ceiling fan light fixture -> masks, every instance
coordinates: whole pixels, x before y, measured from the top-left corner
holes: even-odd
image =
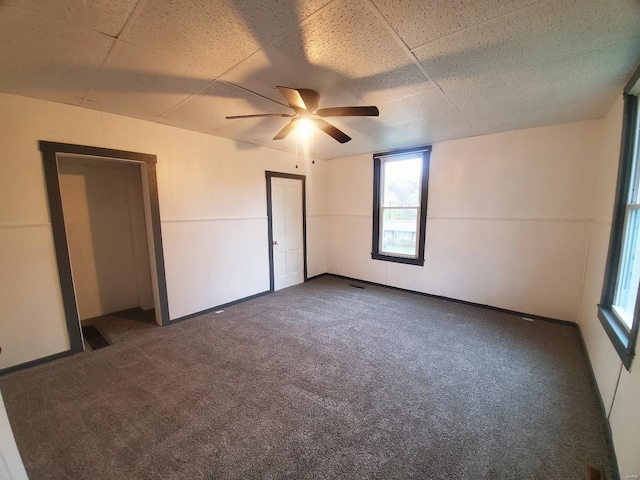
[[[295,130],[297,135],[302,138],[307,138],[311,135],[313,131],[316,126],[314,121],[311,119],[304,118],[295,121]]]
[[[299,138],[309,137],[312,131],[316,128],[322,131],[340,143],[345,143],[351,140],[349,136],[321,117],[379,116],[379,109],[374,106],[349,106],[343,107],[317,108],[320,96],[316,91],[308,89],[298,89],[287,87],[277,86],[277,88],[289,104],[289,108],[293,110],[294,114],[276,113],[269,113],[227,116],[228,119],[267,117],[287,117],[292,119],[273,137],[273,140],[282,140],[295,129]]]

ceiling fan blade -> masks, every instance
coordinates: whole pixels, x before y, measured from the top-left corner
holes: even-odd
[[[274,136],[273,140],[278,140],[283,139],[293,130],[294,126],[294,125],[293,121],[291,121],[286,125]]]
[[[263,114],[257,114],[237,115],[227,116],[224,118],[229,119],[252,118],[265,117],[291,117],[294,115],[286,114],[272,114],[267,113]]]
[[[377,107],[373,106],[351,106],[349,107],[339,107],[325,108],[317,110],[316,115],[323,117],[348,116],[379,116],[379,111]]]
[[[313,113],[317,107],[319,99],[319,95],[316,91],[308,89],[296,89],[282,86],[278,86],[277,88],[287,101],[292,108],[300,110],[306,110]]]
[[[298,90],[289,87],[277,86],[278,89],[283,96],[292,108],[306,110],[306,107],[303,99]]]
[[[319,119],[313,119],[317,127],[332,137],[336,140],[341,143],[345,143],[351,140],[351,137],[350,137],[340,130],[326,121]]]
[[[302,98],[307,110],[311,112],[315,112],[318,106],[319,98],[320,97],[319,93],[313,90],[307,89],[298,89],[299,94]]]

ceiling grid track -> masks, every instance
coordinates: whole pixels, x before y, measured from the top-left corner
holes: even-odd
[[[363,0],[364,3],[368,5],[371,10],[382,23],[408,57],[417,67],[429,82],[436,86],[438,90],[455,110],[458,114],[460,118],[471,130],[476,135],[478,134],[476,129],[474,127],[465,117],[454,102],[449,97],[442,88],[429,74],[410,48],[405,43],[386,18],[378,9],[375,5],[372,0]]]
[[[83,98],[80,106],[85,107],[87,103],[89,95],[91,94],[94,89],[103,70],[107,65],[120,44],[131,29],[135,21],[142,11],[147,1],[148,0],[138,0],[127,20],[119,33],[115,38],[113,43],[107,54],[103,60]]]

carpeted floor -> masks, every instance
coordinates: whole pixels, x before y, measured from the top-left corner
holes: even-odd
[[[584,480],[587,464],[603,468],[613,478],[604,427],[577,328],[541,321],[530,322],[511,315],[373,286],[358,290],[342,279],[324,276],[313,281],[168,327],[151,329],[124,342],[2,377],[0,383],[16,439],[31,479],[320,479],[505,479]]]

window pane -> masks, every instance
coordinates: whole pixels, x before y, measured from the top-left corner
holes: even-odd
[[[384,171],[383,206],[390,207],[418,207],[420,204],[420,186],[422,163],[422,157],[404,160],[388,161],[384,161]]]
[[[640,243],[638,240],[640,225],[640,210],[637,208],[629,207],[627,210],[627,215],[625,223],[625,237],[623,242],[623,246],[614,302],[614,310],[627,326],[630,330],[633,320],[640,278]]]
[[[410,209],[384,209],[382,217],[382,233],[381,250],[386,253],[390,253],[404,255],[413,256],[417,256],[417,228],[418,208],[412,208]]]

